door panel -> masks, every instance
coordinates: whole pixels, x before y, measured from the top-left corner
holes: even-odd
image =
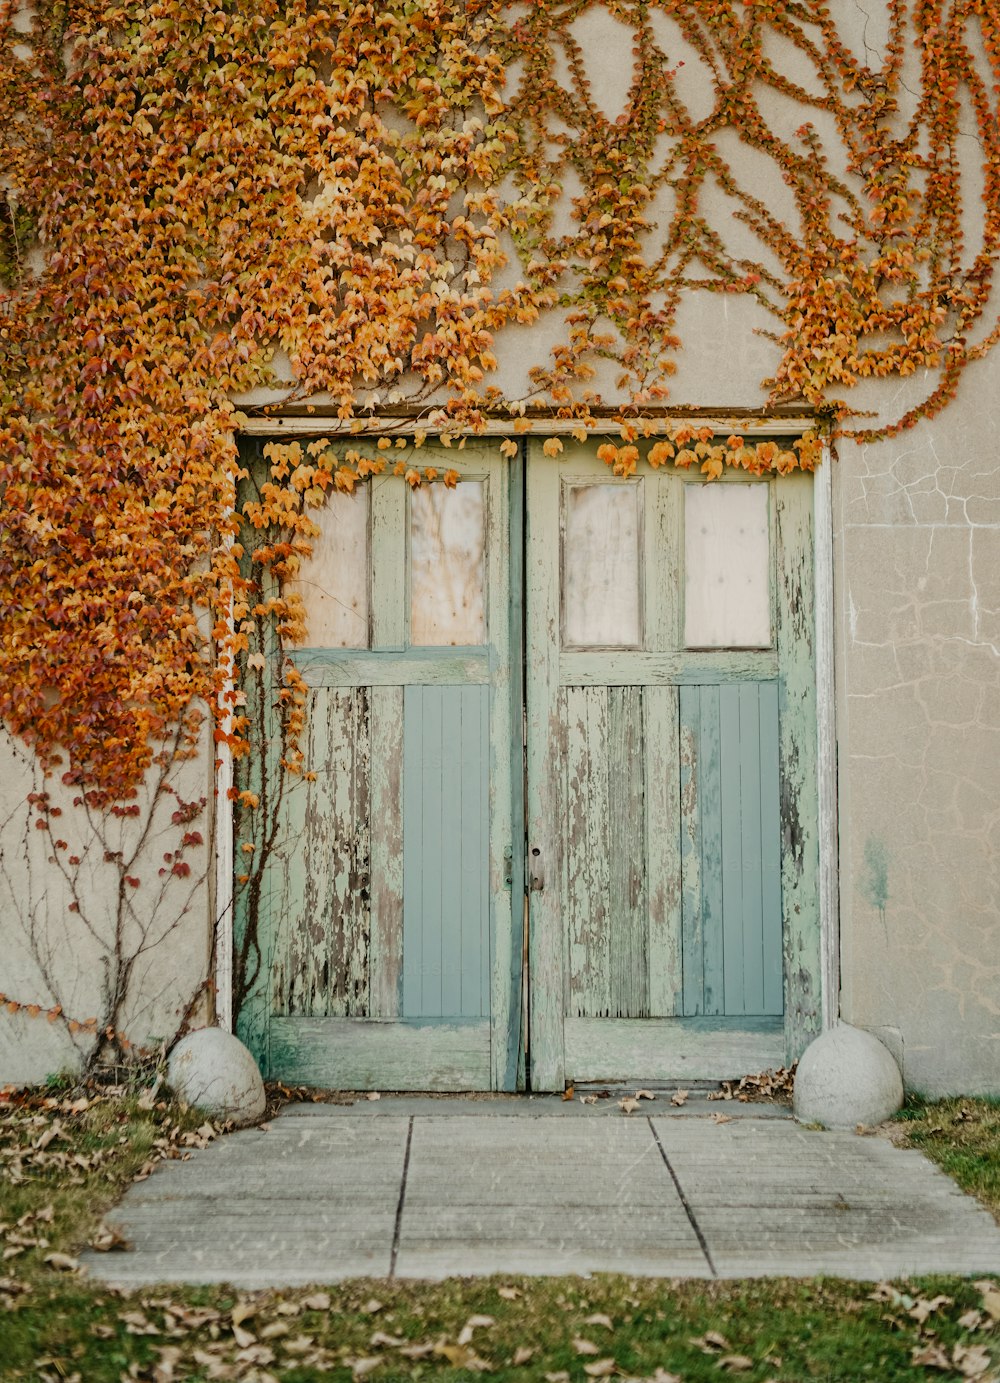
[[[793,1045],[817,1022],[818,912],[814,891],[815,831],[808,804],[816,768],[808,690],[812,687],[810,486],[802,476],[769,483],[735,476],[705,487],[693,476],[666,470],[615,480],[588,445],[553,462],[533,445],[529,451],[527,513],[528,845],[534,863],[530,896],[532,1081],[535,1088],[559,1089],[566,1080],[720,1078],[784,1060],[786,991],[796,1016],[789,1026]],[[795,855],[792,866],[781,852],[782,833]]]
[[[376,477],[356,496],[323,509],[316,558],[298,575],[309,613],[317,609],[310,646],[285,652],[309,686],[304,766],[315,779],[280,772],[280,744],[266,722],[278,682],[276,653],[270,695],[263,691],[256,757],[239,772],[267,784],[259,811],[243,822],[265,859],[254,917],[249,889],[237,894],[237,938],[255,926],[260,948],[260,972],[240,1015],[240,1030],[268,1075],[344,1088],[455,1089],[509,1087],[516,1081],[520,991],[513,979],[511,887],[507,876],[512,844],[509,474],[496,447],[469,447],[448,462],[463,478],[455,490],[436,485],[413,493],[400,476]],[[324,547],[340,537],[349,549],[350,563]],[[428,448],[413,458],[421,466],[439,461]],[[367,524],[358,519],[357,503],[371,504]]]

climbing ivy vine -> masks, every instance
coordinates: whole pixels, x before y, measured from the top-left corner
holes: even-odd
[[[939,410],[954,394],[964,369],[998,339],[993,283],[1000,241],[999,0],[889,0],[887,42],[861,58],[841,39],[836,6],[821,0],[385,0],[45,0],[0,6],[0,715],[94,809],[128,801],[163,756],[195,752],[206,705],[219,742],[246,749],[237,664],[252,669],[261,621],[286,640],[302,635],[302,610],[280,587],[309,547],[311,509],[387,466],[396,440],[419,442],[421,428],[457,440],[500,416],[524,432],[538,409],[581,436],[607,432],[600,454],[619,475],[642,464],[696,467],[710,479],[732,465],[760,474],[816,465],[820,441],[810,432],[791,451],[671,419],[681,304],[698,294],[731,294],[751,301],[775,351],[768,406],[805,405],[836,430],[882,436]],[[268,480],[246,506],[237,506],[239,397],[262,385],[285,403],[320,399],[342,428],[372,434],[402,409],[406,436],[336,448],[324,441],[273,448]],[[582,25],[600,9],[631,33],[633,67],[621,70],[619,111],[607,114],[592,92]],[[887,422],[851,418],[853,385],[919,373],[930,380],[921,400]],[[508,398],[495,381],[501,340],[531,352],[539,325],[552,323],[523,395]],[[292,681],[283,690],[288,769],[296,770],[304,691]],[[410,485],[454,478],[403,464]],[[596,383],[611,370],[611,399]]]

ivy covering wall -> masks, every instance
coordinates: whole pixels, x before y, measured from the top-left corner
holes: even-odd
[[[392,463],[392,447],[432,429],[456,441],[498,417],[523,432],[539,408],[585,435],[607,431],[601,455],[621,475],[642,464],[694,467],[710,478],[731,465],[759,474],[815,465],[820,442],[808,433],[793,451],[671,420],[680,304],[703,293],[750,297],[765,315],[774,353],[768,406],[805,405],[835,429],[866,436],[904,428],[948,404],[966,367],[998,339],[993,283],[1000,237],[1000,2],[991,0],[889,0],[887,42],[862,57],[841,39],[837,5],[818,0],[389,0],[385,2],[44,0],[32,6],[0,2],[0,715],[90,807],[125,812],[151,765],[194,750],[206,706],[235,753],[245,748],[237,665],[262,621],[290,640],[303,635],[301,608],[280,591],[315,531],[308,516],[332,487],[350,488]],[[236,512],[238,395],[277,381],[289,403],[323,396],[340,425],[370,433],[382,409],[409,409],[406,435],[334,450],[326,441],[273,448],[270,478],[244,512]],[[635,40],[617,114],[594,101],[578,26],[601,8]],[[918,373],[929,381],[916,406],[876,425],[850,413],[853,386]],[[494,381],[501,342],[553,321],[523,394],[507,398]],[[291,770],[303,689],[285,688]],[[240,574],[242,523],[264,535]],[[405,466],[409,484],[454,477]],[[613,398],[595,387],[613,369]]]

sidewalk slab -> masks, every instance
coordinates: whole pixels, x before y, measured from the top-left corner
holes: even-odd
[[[883,1138],[749,1122],[706,1128],[662,1118],[653,1119],[720,1277],[831,1275],[875,1279],[941,1272],[967,1274],[1000,1269],[1000,1229],[991,1216],[918,1151],[897,1149]]]
[[[935,1272],[1000,1272],[1000,1226],[918,1152],[898,1150],[881,1138],[805,1130],[787,1118],[742,1114],[723,1123],[644,1100],[641,1111],[568,1117],[551,1102],[535,1115],[475,1112],[485,1101],[385,1097],[359,1106],[307,1105],[286,1109],[269,1127],[230,1134],[183,1161],[164,1162],[106,1217],[134,1246],[132,1252],[82,1255],[92,1276],[125,1286],[162,1282],[229,1282],[244,1289],[332,1281],[358,1276],[424,1278],[509,1272],[536,1274],[610,1272],[663,1277],[811,1276],[822,1273],[869,1280]]]
[[[556,1117],[545,1121],[431,1118],[415,1120],[396,1271],[398,1276],[430,1278],[504,1271],[544,1275],[598,1271],[654,1273],[665,1263],[672,1275],[707,1276],[712,1272],[646,1121],[623,1118],[589,1125]]]

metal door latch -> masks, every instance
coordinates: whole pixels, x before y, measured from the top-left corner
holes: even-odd
[[[503,884],[506,889],[512,886],[513,876],[512,851],[512,847],[507,847],[504,852],[504,871]]]
[[[541,892],[544,888],[544,871],[539,847],[531,847],[529,854],[529,892]]]

